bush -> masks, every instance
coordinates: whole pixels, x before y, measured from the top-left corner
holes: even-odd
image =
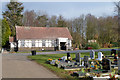
[[[112,42],[111,44],[113,44],[112,48],[113,47],[118,47],[118,44],[120,43],[116,42]]]
[[[87,43],[85,48],[87,49],[91,47],[93,49],[99,49],[100,47],[98,43]]]

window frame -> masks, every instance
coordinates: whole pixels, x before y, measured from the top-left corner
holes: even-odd
[[[45,44],[46,40],[42,40],[42,47],[45,47],[46,46],[46,42]]]
[[[21,47],[25,47],[25,40],[21,40]]]
[[[55,41],[53,40],[51,40],[51,46],[54,47],[55,45]]]
[[[35,47],[35,40],[32,40],[32,45],[31,43],[32,47]]]

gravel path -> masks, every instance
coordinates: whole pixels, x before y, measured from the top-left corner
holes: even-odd
[[[58,78],[57,76],[50,71],[45,68],[42,66],[34,62],[27,59],[27,56],[23,55],[6,54],[2,54],[2,77],[5,78]]]

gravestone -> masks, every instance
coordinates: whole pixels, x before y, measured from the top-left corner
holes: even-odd
[[[70,55],[70,53],[67,53],[67,61],[69,59]]]
[[[115,57],[116,53],[116,50],[114,49],[111,50],[111,55],[115,54],[114,55]]]
[[[118,59],[118,73],[120,76],[120,56]]]
[[[81,60],[80,53],[76,53],[76,62],[79,62],[80,64]]]
[[[89,66],[88,61],[88,56],[84,56],[84,66],[87,68]]]
[[[104,70],[111,70],[111,61],[108,59],[104,58],[102,61],[102,66]]]
[[[67,59],[67,56],[63,56],[61,59],[64,61],[68,60]]]
[[[93,59],[95,58],[95,51],[93,50],[91,50],[90,54],[90,58]]]
[[[102,52],[98,52],[98,59],[96,60],[102,60],[102,56],[103,56]]]
[[[82,66],[84,66],[84,61],[82,61]]]
[[[120,48],[118,51],[118,56],[120,59]]]
[[[118,73],[120,76],[120,48],[118,51]]]

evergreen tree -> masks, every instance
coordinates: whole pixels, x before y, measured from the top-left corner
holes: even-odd
[[[15,3],[15,0],[11,0],[10,3],[7,4],[6,7],[7,5],[7,9],[4,13],[3,11],[3,17],[7,20],[11,30],[12,34],[13,37],[15,34],[15,27],[16,25],[21,26],[22,24],[22,16],[23,18],[22,12],[24,8],[22,5],[22,3],[17,1]]]
[[[9,37],[11,34],[10,28],[8,23],[5,18],[4,20],[3,18],[2,23],[2,46],[8,45],[7,44],[8,40],[9,42]]]
[[[65,21],[61,15],[60,15],[58,19],[57,26],[60,27],[66,27],[67,25]]]

